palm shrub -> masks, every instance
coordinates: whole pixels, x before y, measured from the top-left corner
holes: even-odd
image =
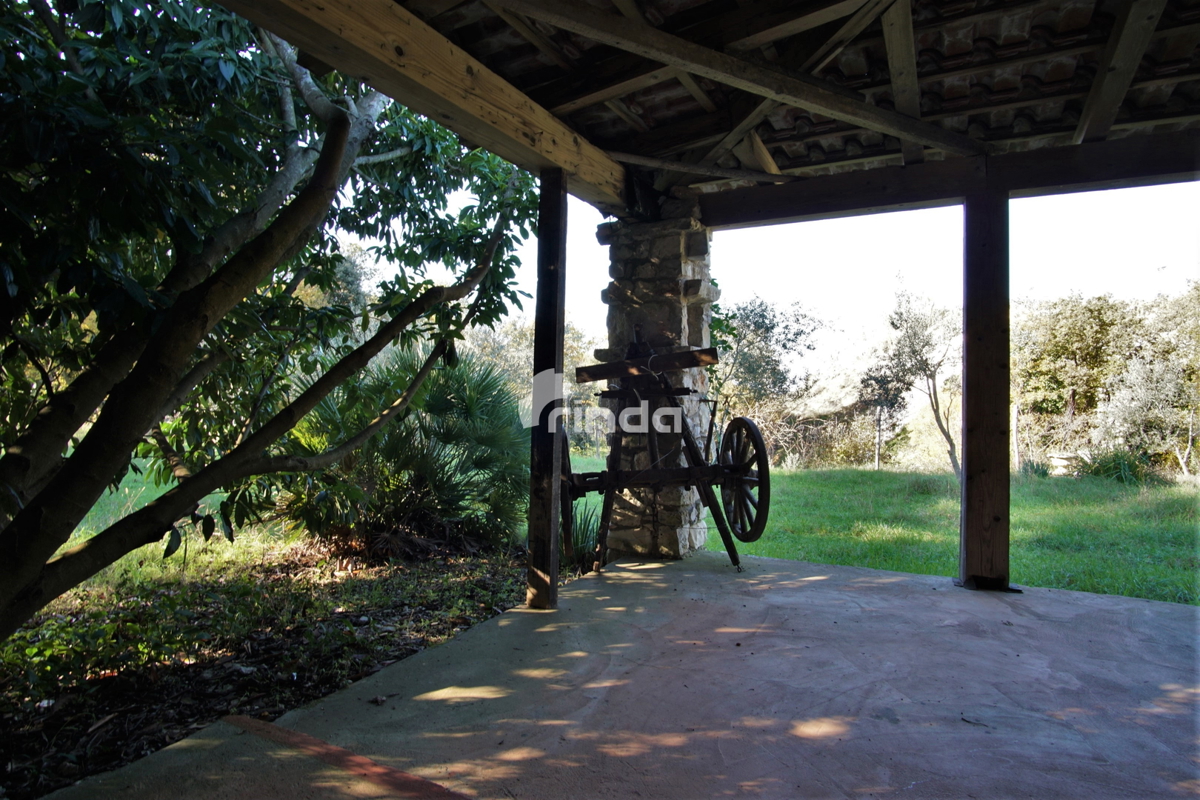
[[[1159,483],[1163,481],[1154,468],[1150,456],[1143,451],[1127,447],[1116,446],[1108,449],[1090,454],[1083,462],[1078,471],[1080,475],[1087,475],[1109,479],[1128,485],[1134,485],[1150,483]]]
[[[433,372],[416,397],[405,417],[386,427],[358,450],[330,469],[315,475],[297,476],[281,509],[287,518],[318,536],[364,548],[370,556],[386,558],[418,554],[433,541],[508,542],[516,535],[525,518],[528,490],[529,438],[518,417],[517,403],[500,372],[489,364],[466,357]],[[343,434],[363,426],[409,384],[425,355],[415,350],[397,350],[318,406],[296,429],[295,446],[305,452],[318,452]]]

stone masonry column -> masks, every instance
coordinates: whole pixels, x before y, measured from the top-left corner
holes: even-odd
[[[601,298],[609,305],[608,323],[609,348],[595,351],[599,361],[623,359],[639,324],[644,338],[659,354],[710,346],[711,304],[720,294],[710,280],[709,253],[710,231],[700,224],[695,202],[674,200],[666,208],[684,212],[679,217],[651,223],[605,223],[598,228],[598,241],[610,246],[610,281]],[[676,559],[703,547],[708,536],[698,490],[674,487],[629,490],[616,497],[608,541],[611,556],[626,554]],[[645,434],[625,435],[621,470],[650,469],[650,454]],[[660,468],[686,466],[680,433],[657,433]],[[691,398],[682,399],[683,410],[702,448],[708,428],[708,407]],[[709,380],[704,370],[698,368],[670,373],[671,385],[696,389],[705,396]]]

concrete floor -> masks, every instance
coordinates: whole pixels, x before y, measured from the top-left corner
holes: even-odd
[[[949,579],[746,557],[746,573],[735,574],[723,554],[705,553],[675,563],[622,563],[565,587],[558,612],[511,611],[276,722],[390,767],[421,776],[466,795],[484,798],[636,798],[768,797],[775,798],[1166,798],[1200,795],[1197,719],[1196,607],[1046,589],[1007,594],[956,590]],[[203,798],[353,798],[414,797],[220,722],[153,756],[53,795],[56,800],[187,800]]]

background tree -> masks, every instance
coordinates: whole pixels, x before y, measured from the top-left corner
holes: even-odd
[[[712,383],[712,394],[728,401],[756,403],[769,399],[793,396],[807,387],[807,376],[794,374],[790,362],[813,348],[812,335],[822,324],[803,310],[799,302],[783,308],[756,297],[750,300],[733,306],[726,314],[721,315],[718,308],[718,326],[725,332],[716,339],[720,358]]]
[[[1159,464],[1172,456],[1183,475],[1189,476],[1196,434],[1197,408],[1200,404],[1194,385],[1188,383],[1183,365],[1167,360],[1154,361],[1138,356],[1130,362],[1125,371],[1107,383],[1107,395],[1097,411],[1096,440],[1101,444],[1122,446],[1138,454],[1147,456]]]
[[[1022,315],[1014,333],[1015,371],[1024,407],[1034,414],[1056,414],[1071,418],[1094,410],[1102,398],[1105,384],[1119,373],[1126,361],[1136,353],[1145,336],[1145,323],[1135,304],[1115,299],[1109,295],[1087,298],[1073,296],[1038,304]]]
[[[887,346],[881,368],[894,380],[912,385],[926,396],[938,430],[946,444],[948,457],[955,475],[961,480],[961,470],[954,433],[959,427],[952,400],[959,381],[957,374],[951,372],[961,359],[961,322],[958,313],[937,306],[928,299],[915,297],[906,292],[899,292],[895,309],[889,317],[889,324],[897,334]]]
[[[813,348],[812,335],[823,323],[805,312],[798,302],[783,308],[756,297],[733,306],[727,312],[714,305],[713,315],[713,342],[719,353],[720,364],[709,368],[710,384],[709,397],[719,403],[722,417],[748,416],[758,425],[773,459],[779,464],[803,436],[803,421],[797,411],[795,403],[811,389],[811,381],[807,373],[797,375],[793,370],[795,360]],[[717,430],[723,430],[723,423],[718,423]]]
[[[130,551],[169,535],[167,553],[180,545],[180,525],[218,487],[229,491],[218,519],[226,532],[272,505],[278,482],[262,477],[323,468],[338,462],[404,411],[438,360],[455,361],[454,341],[469,324],[494,324],[514,301],[512,249],[536,212],[531,179],[482,151],[465,151],[453,135],[354,80],[332,73],[318,77],[299,66],[294,49],[225,11],[165,0],[78,0],[53,8],[44,0],[0,0],[0,226],[6,233],[0,245],[0,413],[0,636],[6,636],[47,602]],[[421,338],[431,341],[427,356],[397,397],[360,399],[378,409],[366,428],[346,431],[319,454],[298,450],[289,433],[315,406],[388,346]],[[338,283],[337,231],[373,239],[373,254],[398,271],[379,287],[377,302],[358,312],[345,305],[308,306],[295,296],[302,282],[327,292]],[[64,548],[76,526],[107,487],[120,481],[136,451],[158,463],[175,485],[162,496],[94,536]],[[434,262],[453,270],[453,283],[436,287],[424,274]],[[448,208],[447,195],[462,189],[475,198],[456,212]],[[218,520],[193,517],[207,537]]]
[[[858,396],[859,404],[873,410],[875,429],[874,468],[880,470],[883,445],[883,436],[885,429],[892,432],[907,405],[906,395],[912,388],[912,383],[908,376],[896,372],[896,365],[882,361],[869,368],[861,378]]]

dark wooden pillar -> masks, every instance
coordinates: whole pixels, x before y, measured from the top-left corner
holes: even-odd
[[[964,354],[963,383],[963,471],[961,493],[960,552],[959,583],[967,588],[1007,590],[1009,579],[1009,440],[1010,372],[1008,191],[990,184],[967,196],[964,205]]]
[[[533,427],[531,431],[531,484],[528,524],[529,559],[527,577],[527,602],[530,607],[548,609],[557,607],[557,583],[559,568],[559,551],[558,542],[560,507],[562,439],[550,431],[549,420],[552,410],[561,405],[561,399],[546,403],[542,408],[536,407],[541,398],[535,396]],[[552,370],[560,382],[563,369],[563,358],[567,208],[566,177],[562,169],[546,169],[541,174],[538,232],[538,254],[534,328],[533,375]]]

